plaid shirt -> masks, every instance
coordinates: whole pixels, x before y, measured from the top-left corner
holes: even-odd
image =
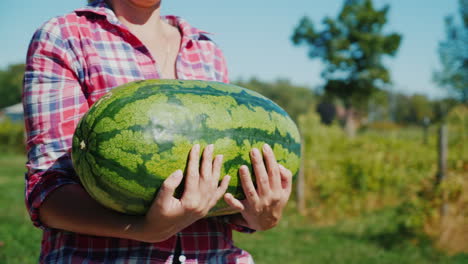
[[[34,224],[43,229],[43,236],[40,263],[170,263],[181,255],[186,259],[184,263],[252,263],[252,258],[247,252],[235,247],[232,240],[232,229],[245,232],[250,230],[227,223],[221,218],[209,218],[198,221],[164,242],[151,244],[132,240],[84,235],[46,227],[39,221],[38,209],[49,194],[55,189],[67,184],[81,184],[70,161],[70,150],[73,133],[79,120],[94,102],[114,87],[136,80],[160,78],[158,64],[144,45],[122,24],[103,0],[99,0],[84,8],[78,9],[69,14],[51,19],[36,31],[29,46],[24,82],[23,105],[24,103],[28,156],[26,182],[26,204]],[[219,48],[205,36],[206,33],[190,26],[187,22],[177,17],[167,16],[164,20],[179,28],[182,36],[181,45],[176,62],[176,72],[179,79],[196,79],[229,82],[224,58]]]

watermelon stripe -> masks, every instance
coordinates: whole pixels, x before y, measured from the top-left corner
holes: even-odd
[[[122,109],[124,107],[128,104],[134,102],[145,99],[152,95],[156,95],[154,94],[148,93],[152,91],[138,89],[131,93],[131,96],[121,97],[119,97],[119,100],[112,99],[109,103],[101,112],[106,113],[104,114],[108,117],[113,117],[119,113]],[[99,124],[98,120],[91,120],[93,121],[97,121],[91,123],[90,130],[94,130],[95,126]],[[89,115],[91,117],[93,113],[91,111]]]
[[[299,156],[300,154],[300,143],[295,141],[289,133],[286,137],[280,134],[277,129],[273,135],[262,130],[253,128],[237,128],[221,130],[212,129],[204,126],[202,131],[185,130],[177,127],[173,131],[169,130],[168,133],[176,133],[185,136],[193,142],[197,140],[202,140],[210,143],[222,138],[229,137],[236,141],[236,143],[240,145],[246,139],[253,143],[258,142],[264,142],[271,145],[275,144],[279,144],[290,152],[294,153]],[[104,132],[97,134],[96,140],[99,142],[104,142],[120,133],[121,131],[114,130],[109,132]],[[137,131],[145,130],[145,126],[136,125],[127,128],[128,130]],[[162,142],[165,144],[170,144],[165,149],[170,149],[170,146],[173,146],[173,143]],[[186,125],[181,127],[188,127]],[[241,135],[239,136],[232,136],[234,135]]]
[[[234,197],[238,199],[244,199],[245,197],[244,193],[243,192],[242,185],[240,184],[240,180],[239,175],[232,175],[230,176],[235,177],[237,178],[232,178],[228,190],[231,194],[234,194]],[[245,165],[249,162],[246,162],[242,157],[242,155],[240,155],[236,157],[235,158],[228,161],[224,162],[223,166],[226,167],[238,166],[239,168],[241,165]],[[253,178],[253,179],[255,183],[255,178]],[[236,180],[236,182],[233,181]]]
[[[134,89],[133,95],[123,100],[119,99],[118,101],[124,104],[129,102],[147,98],[149,96],[163,93],[169,96],[176,94],[193,94],[202,95],[225,96],[233,97],[239,105],[246,105],[249,109],[253,109],[253,107],[261,107],[268,112],[276,112],[287,117],[289,115],[277,105],[261,95],[252,91],[247,92],[245,88],[237,87],[240,91],[236,93],[223,91],[211,85],[203,85],[204,82],[200,81],[182,82],[183,85],[179,87],[165,81],[162,82],[158,80],[149,80],[140,82],[140,87],[132,85],[131,89]],[[234,86],[221,83],[216,84],[220,87],[224,86],[231,89]],[[121,86],[120,89],[114,89],[113,92],[117,93],[120,91],[130,87]],[[205,86],[206,87],[200,88],[201,86]]]
[[[159,186],[164,179],[170,175],[153,175],[153,177],[147,177],[148,173],[144,166],[139,166],[136,172],[133,172],[119,165],[119,163],[113,160],[109,160],[104,157],[99,153],[95,152],[90,152],[90,154],[96,157],[96,162],[98,166],[107,168],[121,176],[119,177],[125,180],[125,175],[132,175],[132,180],[134,180],[139,184],[143,186]],[[95,180],[99,184],[106,185],[110,188],[114,188],[112,182],[103,182],[101,177],[97,177],[99,178]],[[118,193],[122,193],[119,190]]]
[[[92,188],[97,188],[101,190],[107,194],[109,196],[110,196],[109,191],[109,189],[105,188],[101,188],[104,186],[98,183],[101,181],[100,173],[96,171],[97,167],[92,166],[88,166],[88,164],[93,164],[93,161],[88,160],[89,154],[83,154],[80,160],[84,165],[89,170],[82,171],[81,175],[80,173],[80,178],[83,178],[82,183],[83,183],[85,187],[87,187],[91,184],[92,184]],[[115,203],[119,204],[124,205],[128,203],[123,199],[122,195],[118,194],[120,195],[113,197],[114,204]],[[94,193],[90,191],[90,195],[94,198],[97,199],[101,198],[102,200],[102,197],[96,197]],[[93,182],[88,182],[87,179],[92,179]],[[81,162],[77,162],[78,166],[79,166]],[[140,202],[138,199],[136,202]],[[107,202],[105,201],[100,201],[103,202]],[[86,175],[86,177],[82,176]]]
[[[106,191],[109,195],[115,197],[116,200],[121,200],[125,202],[137,202],[141,199],[139,198],[135,198],[129,197],[128,200],[122,196],[122,191],[117,188],[116,187],[114,183],[104,181],[103,177],[100,176],[102,172],[98,171],[98,167],[102,167],[100,166],[105,165],[107,164],[97,164],[97,161],[95,166],[90,167],[89,175],[87,176],[93,176],[96,186],[97,187],[101,189]],[[92,155],[91,153],[88,154],[83,156],[84,161],[89,163],[92,164],[92,162],[87,160],[85,156]]]
[[[255,96],[250,93],[247,93],[243,87],[239,93],[231,93],[214,88],[211,84],[201,89],[195,85],[196,81],[191,87],[185,86],[175,90],[173,85],[160,85],[159,89],[154,89],[154,84],[150,83],[139,88],[136,93],[139,94],[140,92],[147,95],[147,96],[155,94],[162,93],[166,94],[170,97],[176,94],[190,94],[203,95],[222,96],[226,96],[233,97],[239,105],[244,105],[248,107],[248,109],[253,110],[253,107],[262,107],[265,111],[270,112],[276,112],[284,116],[288,116],[287,112],[286,112],[278,106],[259,94]]]

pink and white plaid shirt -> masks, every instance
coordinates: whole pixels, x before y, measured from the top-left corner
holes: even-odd
[[[43,229],[43,236],[40,263],[171,263],[182,255],[186,263],[253,263],[250,254],[232,245],[232,228],[246,233],[252,230],[226,223],[222,218],[211,218],[200,220],[166,241],[154,244],[124,239],[83,235],[46,227],[39,221],[38,209],[50,192],[66,184],[81,184],[72,166],[69,153],[71,147],[73,134],[79,120],[94,102],[113,88],[131,81],[160,78],[158,71],[158,63],[150,54],[147,48],[120,22],[104,0],[98,0],[92,4],[66,15],[51,19],[38,29],[33,37],[28,50],[24,86],[23,103],[24,105],[28,156],[26,182],[26,204],[34,224]],[[187,22],[177,17],[167,15],[166,21],[179,28],[182,36],[182,42],[176,62],[176,71],[178,79],[193,79],[228,82],[227,70],[222,52],[215,44],[206,37],[206,33],[190,26]]]

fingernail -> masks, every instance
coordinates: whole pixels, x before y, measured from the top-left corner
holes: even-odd
[[[224,178],[227,178],[228,183],[231,179],[231,176],[229,175],[225,175]]]
[[[211,144],[207,146],[208,150],[212,151],[214,149],[214,145],[212,144]]]
[[[253,148],[252,150],[252,154],[255,155],[260,155],[260,151],[256,148]]]
[[[180,170],[176,170],[173,175],[173,177],[178,178],[182,177],[183,173],[182,174],[182,170],[178,169]]]
[[[217,158],[218,159],[223,160],[223,157],[225,157],[221,154],[220,154],[216,156]]]
[[[263,150],[266,151],[271,151],[271,146],[270,148],[269,144],[264,144],[263,146]]]

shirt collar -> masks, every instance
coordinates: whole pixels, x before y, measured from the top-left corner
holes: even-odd
[[[79,15],[82,14],[86,15],[93,14],[104,17],[112,24],[122,27],[126,28],[118,19],[113,11],[110,7],[105,0],[96,0],[84,7],[75,10],[75,13]],[[162,17],[165,21],[174,26],[178,28],[181,32],[183,37],[193,40],[200,40],[201,36],[210,33],[203,31],[191,26],[188,22],[181,18],[173,15],[169,15]]]

